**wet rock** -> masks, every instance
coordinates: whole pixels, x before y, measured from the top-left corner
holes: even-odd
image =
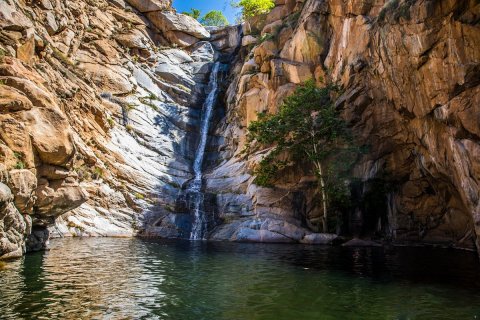
[[[312,233],[311,233],[306,235],[302,238],[300,242],[306,244],[317,244],[322,245],[333,244],[338,238],[339,237],[335,234]]]

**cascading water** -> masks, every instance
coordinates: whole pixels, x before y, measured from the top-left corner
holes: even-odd
[[[218,85],[217,80],[220,67],[220,63],[216,62],[211,73],[208,86],[209,90],[210,90],[203,106],[200,130],[200,140],[197,148],[193,165],[194,177],[193,181],[187,191],[191,196],[193,203],[192,210],[194,214],[194,220],[190,237],[191,240],[199,240],[203,239],[204,230],[206,230],[206,218],[203,210],[203,194],[201,193],[202,181],[202,168],[206,145],[207,141],[210,122],[214,105],[215,105],[218,92]]]

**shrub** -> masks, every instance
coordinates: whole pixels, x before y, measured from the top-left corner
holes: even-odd
[[[135,194],[135,198],[139,200],[144,200],[145,198],[146,197],[142,194],[137,192]]]
[[[273,0],[242,0],[239,2],[234,4],[235,7],[239,7],[242,11],[242,15],[243,19],[246,19],[255,16],[268,13],[276,6]]]
[[[181,13],[189,16],[193,18],[198,20],[201,14],[201,11],[197,9],[191,8],[190,12],[183,12]]]

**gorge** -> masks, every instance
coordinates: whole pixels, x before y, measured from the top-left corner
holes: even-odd
[[[326,244],[355,240],[351,244],[439,245],[475,251],[479,248],[480,218],[480,125],[480,5],[478,1],[348,0],[279,0],[270,12],[237,25],[224,27],[205,27],[192,18],[174,11],[169,0],[9,1],[0,2],[0,258],[21,257],[26,251],[43,249],[50,237],[90,236],[182,238],[254,242]],[[272,188],[258,186],[252,172],[269,148],[245,154],[247,127],[262,113],[274,113],[295,88],[311,78],[320,88],[330,82],[338,84],[343,91],[334,104],[367,151],[357,156],[349,186],[355,206],[340,215],[333,234],[322,234],[319,225],[322,213],[316,180],[308,165],[284,167]]]
[[[239,25],[205,26],[191,16],[177,12],[171,0],[0,0],[0,319],[55,319],[366,319],[466,319],[479,317],[480,189],[480,1],[471,0],[275,0],[267,10],[243,18]],[[282,153],[272,184],[258,183],[258,168],[276,146],[252,140],[252,124],[277,114],[308,83],[316,90],[335,87],[328,95],[335,113],[352,135],[357,153],[338,183],[347,190],[345,205],[326,209],[323,181],[309,159]],[[308,118],[319,119],[319,112],[310,112]]]

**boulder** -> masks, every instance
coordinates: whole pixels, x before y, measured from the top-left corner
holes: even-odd
[[[24,169],[17,170],[10,170],[10,182],[9,184],[15,196],[14,201],[15,205],[20,212],[24,214],[26,213],[31,214],[33,209],[33,205],[36,199],[35,196],[35,190],[37,186],[37,179],[35,175],[30,170]]]
[[[170,42],[183,48],[185,47],[189,47],[199,42],[199,39],[183,32],[177,31],[166,31],[164,34],[165,36]]]
[[[169,31],[178,31],[189,35],[194,37],[198,39],[207,39],[210,37],[210,33],[195,19],[189,16],[183,14],[179,14],[174,12],[163,11],[163,12],[158,11],[148,13],[147,16],[153,24],[156,27],[164,32]]]
[[[126,0],[128,3],[139,11],[143,13],[144,13],[163,10],[171,8],[171,0]]]
[[[15,7],[15,3],[11,4],[6,1],[0,1],[0,27],[5,28],[12,30],[17,30],[19,31],[33,27],[32,22],[19,10]]]
[[[52,181],[48,182],[43,180],[36,190],[37,201],[35,204],[35,214],[41,218],[56,217],[60,215],[76,208],[86,201],[88,198],[88,194],[84,189],[77,185],[73,184],[69,184],[62,181]]]
[[[256,37],[249,35],[242,37],[242,46],[248,46],[254,44],[255,44],[259,41],[258,40]]]
[[[331,244],[339,237],[335,234],[317,233],[310,233],[312,234],[308,234],[303,237],[300,242],[306,244],[317,244],[326,245]]]
[[[21,111],[26,110],[30,110],[33,106],[30,100],[26,97],[18,90],[12,87],[7,86],[3,85],[0,85],[0,113],[7,113]]]
[[[70,160],[74,153],[74,145],[72,140],[70,127],[68,121],[62,113],[53,109],[43,109],[37,108],[26,112],[25,119],[28,124],[28,130],[31,136],[33,146],[36,150],[41,161],[46,164],[57,165],[64,165]]]
[[[290,243],[295,242],[291,239],[281,234],[267,230],[258,230],[247,228],[240,228],[233,236],[230,240],[238,242],[252,242],[275,243]]]
[[[155,69],[155,73],[161,77],[169,82],[174,83],[179,83],[186,86],[194,86],[195,82],[180,68],[176,65],[167,63],[163,63],[158,65]]]

